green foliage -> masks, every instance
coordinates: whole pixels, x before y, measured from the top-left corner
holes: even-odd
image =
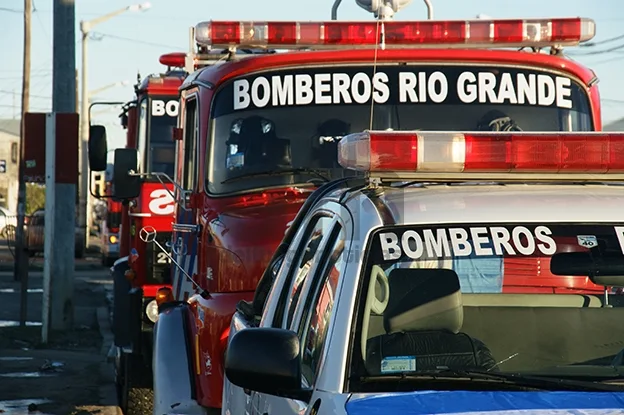
[[[45,186],[37,184],[29,183],[26,186],[26,215],[32,215],[36,210],[45,208]]]

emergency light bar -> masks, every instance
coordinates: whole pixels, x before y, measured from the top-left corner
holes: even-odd
[[[442,47],[471,48],[499,46],[504,47],[542,47],[555,45],[572,46],[591,39],[595,36],[595,21],[585,18],[559,18],[555,19],[520,19],[425,21],[346,21],[300,22],[208,21],[197,24],[195,28],[195,40],[197,44],[209,47],[243,47],[283,49],[321,48],[371,48],[383,43],[387,47]]]
[[[487,132],[462,133],[458,132],[410,132],[368,131],[345,136],[338,142],[338,156],[340,165],[347,169],[368,172],[373,176],[384,178],[416,178],[436,181],[454,178],[460,180],[488,178],[519,180],[592,180],[601,181],[624,180],[624,133],[583,132],[565,133],[509,133]]]
[[[179,68],[184,68],[185,65],[186,53],[180,52],[170,53],[164,54],[159,57],[159,61],[162,65],[170,67]]]

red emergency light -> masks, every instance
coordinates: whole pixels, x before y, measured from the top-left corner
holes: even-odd
[[[243,47],[285,49],[294,48],[372,48],[382,43],[387,47],[454,47],[459,48],[528,46],[539,47],[554,45],[570,46],[592,39],[595,35],[595,23],[592,19],[580,18],[534,19],[457,20],[441,21],[428,20],[424,21],[353,21],[299,22],[211,21],[200,22],[195,28],[195,40],[199,45],[213,47]]]
[[[624,173],[624,133],[581,132],[543,133],[528,133],[524,132],[510,133],[484,132],[465,133],[455,132],[422,132],[369,131],[347,135],[338,144],[339,162],[344,168],[375,173],[392,173],[400,176],[404,173],[461,173],[460,177],[469,173],[510,174],[537,174],[536,179],[545,174],[603,174]]]
[[[164,54],[159,57],[159,62],[164,65],[170,67],[178,68],[182,68],[185,66],[185,62],[186,54],[179,52],[172,53]]]

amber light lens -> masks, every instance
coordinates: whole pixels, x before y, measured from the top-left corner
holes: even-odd
[[[174,301],[172,290],[169,288],[163,287],[158,290],[156,294],[156,301],[158,305],[159,306],[166,303]]]

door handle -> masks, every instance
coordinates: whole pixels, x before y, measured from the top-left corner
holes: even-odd
[[[172,228],[174,231],[188,233],[196,233],[196,234],[200,233],[201,229],[201,225],[195,224],[186,224],[173,223]]]

